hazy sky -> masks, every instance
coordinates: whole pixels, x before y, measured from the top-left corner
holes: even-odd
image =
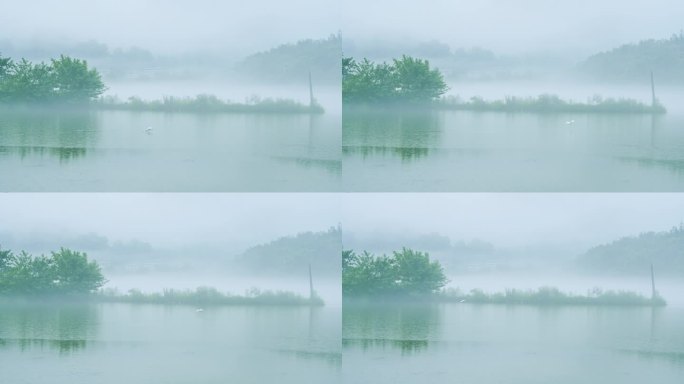
[[[376,232],[386,232],[439,233],[450,236],[453,240],[464,240],[479,239],[493,242],[496,246],[509,246],[544,245],[576,243],[587,247],[646,231],[668,230],[684,220],[684,196],[680,194],[553,194],[420,194],[349,194],[344,197],[342,222],[343,232],[348,231],[361,235]]]
[[[320,231],[338,225],[340,217],[338,195],[328,194],[238,194],[43,194],[0,194],[0,232],[23,236],[33,234],[39,237],[41,233],[72,235],[94,233],[116,240],[126,241],[136,239],[148,242],[156,247],[165,248],[192,244],[215,245],[225,244],[247,246],[306,231]]]
[[[525,53],[546,50],[561,54],[578,54],[583,55],[622,44],[648,38],[666,38],[684,28],[684,3],[680,0],[452,0],[372,0],[346,0],[343,7],[342,24],[343,37],[358,40],[382,40],[407,41],[440,40],[454,47],[467,47],[480,46],[504,53]]]
[[[205,49],[240,51],[246,53],[305,38],[320,38],[339,31],[340,18],[337,0],[290,0],[286,1],[266,0],[239,1],[235,0],[74,0],[26,0],[22,1],[3,1],[0,12],[0,40],[7,39],[20,43],[46,39],[51,41],[70,40],[76,41],[95,40],[117,47],[137,46],[164,52],[181,52]]]

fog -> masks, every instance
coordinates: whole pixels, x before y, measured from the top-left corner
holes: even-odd
[[[328,303],[339,302],[339,232],[331,232],[331,227],[337,226],[340,215],[337,195],[313,194],[237,194],[4,194],[0,200],[0,247],[18,252],[24,250],[36,254],[45,254],[66,247],[85,252],[100,263],[109,282],[105,287],[126,291],[133,288],[154,292],[165,288],[192,289],[202,285],[240,294],[252,287],[271,290],[288,290],[304,295],[309,294],[307,263],[312,265],[316,289]],[[298,255],[298,249],[310,250],[307,255]],[[269,244],[282,238],[281,243]],[[308,237],[300,234],[312,233]]]
[[[157,247],[175,247],[198,244],[226,245],[231,244],[242,246],[270,240],[275,237],[311,230],[325,230],[329,227],[337,225],[339,214],[335,195],[315,194],[281,194],[275,195],[266,193],[230,194],[4,194],[0,200],[0,216],[11,219],[0,222],[0,231],[16,234],[36,232],[52,232],[69,234],[98,233],[115,240],[125,241],[135,239],[148,242]]]
[[[464,0],[402,1],[381,0],[370,2],[353,0],[346,2],[342,10],[342,30],[347,44],[347,39],[362,44],[386,42],[402,42],[406,44],[436,40],[456,48],[482,47],[503,54],[539,54],[568,57],[584,56],[622,44],[649,38],[664,38],[680,31],[684,17],[684,8],[678,0],[639,0],[626,2],[615,0],[590,1],[498,0],[468,1]]]
[[[634,239],[618,251],[594,247],[612,243],[621,238],[648,232],[667,232],[683,223],[684,199],[676,194],[373,194],[345,196],[342,213],[344,226],[343,243],[345,249],[366,250],[378,254],[387,254],[405,247],[427,252],[441,263],[450,281],[449,286],[467,291],[474,288],[500,292],[506,289],[535,289],[542,286],[554,286],[567,291],[583,294],[593,287],[618,290],[627,289],[650,295],[649,261],[655,265],[661,293],[674,305],[683,305],[681,272],[675,272],[676,259],[662,242],[642,249]],[[634,269],[625,272],[622,266],[640,258],[646,261],[634,262]],[[600,268],[591,258],[611,257]]]
[[[16,44],[29,44],[44,41],[49,41],[62,44],[66,41],[77,42],[93,40],[116,47],[125,48],[135,46],[161,53],[174,54],[206,50],[235,55],[243,55],[270,48],[275,45],[306,38],[323,37],[335,32],[339,23],[338,3],[333,1],[298,0],[283,2],[260,0],[247,2],[207,0],[192,1],[174,0],[148,0],[144,1],[124,0],[115,2],[107,1],[70,0],[57,2],[45,0],[4,3],[0,18],[0,36]]]
[[[676,194],[498,194],[410,194],[370,194],[344,197],[343,222],[345,233],[439,233],[458,240],[481,239],[505,247],[517,247],[533,245],[559,245],[574,244],[585,247],[612,240],[622,236],[648,231],[667,230],[684,220],[684,198]]]

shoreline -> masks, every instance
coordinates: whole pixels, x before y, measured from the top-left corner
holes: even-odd
[[[325,301],[316,295],[309,298],[287,291],[261,291],[246,295],[235,295],[228,293],[223,293],[211,288],[205,289],[200,288],[195,290],[165,290],[160,293],[143,293],[137,290],[131,290],[127,293],[123,294],[116,292],[96,292],[89,294],[22,295],[0,295],[0,305],[47,305],[115,304],[128,304],[176,306],[211,307],[237,306],[248,307],[325,307]]]
[[[471,101],[462,101],[454,99],[442,99],[426,102],[405,102],[393,101],[368,103],[364,102],[343,102],[343,112],[354,113],[404,112],[415,113],[441,111],[455,111],[493,113],[542,115],[549,114],[579,114],[602,115],[648,115],[657,116],[667,114],[666,108],[659,104],[653,105],[647,105],[632,99],[608,99],[595,103],[580,103],[569,100],[564,100],[552,95],[549,100],[542,99],[545,95],[535,98],[510,97],[504,100],[497,100],[487,101],[477,97],[471,98]]]
[[[227,103],[212,105],[205,105],[183,104],[184,98],[178,103],[166,103],[160,100],[146,101],[140,103],[122,102],[107,102],[95,101],[85,104],[57,103],[0,103],[0,111],[15,113],[25,112],[30,113],[83,113],[105,111],[146,112],[152,112],[170,114],[225,114],[248,115],[266,114],[273,115],[320,115],[325,114],[325,109],[319,105],[313,105],[309,106],[288,100],[285,104],[267,102],[262,104]]]
[[[543,287],[536,290],[522,290],[510,289],[503,292],[485,293],[480,290],[473,290],[465,294],[454,291],[443,291],[430,294],[419,294],[360,296],[350,296],[343,298],[343,302],[349,305],[376,305],[380,304],[397,305],[452,304],[487,305],[521,306],[536,307],[627,307],[654,308],[667,306],[667,302],[659,295],[649,298],[631,291],[600,291],[592,295],[579,295],[562,292],[555,288]]]

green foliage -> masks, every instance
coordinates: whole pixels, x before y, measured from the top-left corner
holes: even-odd
[[[565,100],[556,95],[548,94],[543,94],[536,97],[507,97],[503,100],[486,101],[480,97],[473,97],[467,101],[462,101],[456,97],[442,98],[436,106],[443,109],[477,111],[493,111],[514,113],[519,112],[550,113],[649,113],[661,114],[667,111],[659,102],[654,105],[648,105],[632,99],[624,99],[604,98],[599,95],[594,96],[583,103]]]
[[[227,293],[223,293],[212,287],[199,287],[194,290],[182,290],[166,289],[161,293],[145,293],[134,289],[123,295],[113,290],[108,290],[98,293],[97,298],[104,301],[143,304],[188,305],[281,305],[289,306],[308,305],[320,306],[324,304],[323,300],[316,296],[310,298],[306,298],[291,292],[281,291],[262,291],[256,288],[252,288],[243,295],[234,295]]]
[[[658,79],[670,83],[674,82],[680,84],[684,82],[684,31],[667,39],[656,40],[652,39],[641,41],[635,44],[627,44],[606,52],[602,52],[590,57],[580,65],[580,70],[595,78],[603,80],[634,82],[632,81],[647,82],[649,74],[652,70]]]
[[[0,250],[0,294],[11,295],[43,295],[66,294],[83,294],[92,292],[100,288],[106,282],[98,264],[94,261],[88,261],[86,254],[63,248],[56,252],[52,252],[50,256],[33,256],[23,251],[17,255],[8,250]]]
[[[451,289],[443,291],[436,297],[436,301],[466,303],[489,304],[530,305],[590,305],[613,306],[664,306],[667,302],[661,297],[648,298],[634,292],[626,291],[604,291],[598,288],[594,288],[585,295],[578,295],[561,292],[557,287],[542,287],[535,290],[524,290],[509,289],[502,293],[486,293],[478,289],[473,289],[467,294],[462,294],[458,289]]]
[[[75,101],[85,101],[96,98],[102,94],[106,89],[100,75],[96,69],[89,69],[86,61],[72,58],[62,55],[57,59],[52,59],[51,63],[53,74],[53,84],[56,98],[60,100]]]
[[[393,296],[426,295],[437,291],[443,287],[448,281],[439,262],[431,261],[428,254],[405,248],[401,250],[393,252],[392,256],[375,256],[365,251],[361,254],[357,254],[351,250],[342,251],[343,278],[343,293],[348,296]]]
[[[103,109],[116,110],[143,111],[174,112],[201,113],[300,113],[321,114],[324,110],[319,104],[305,105],[296,101],[287,99],[264,99],[254,96],[242,103],[237,103],[220,99],[213,95],[202,94],[194,97],[179,98],[175,97],[165,97],[161,100],[146,101],[136,97],[130,97],[127,101],[123,102],[114,97],[105,97],[96,100],[93,106]]]
[[[11,59],[0,57],[0,102],[13,103],[58,102],[86,102],[101,95],[106,89],[97,70],[89,69],[86,61],[72,58],[63,55],[58,59],[53,59],[50,64],[42,63],[35,64],[25,59],[15,63]]]
[[[611,243],[600,245],[590,249],[578,259],[579,266],[589,271],[614,274],[647,274],[652,263],[657,274],[684,275],[684,224],[667,231],[643,233],[637,236],[624,237]]]
[[[344,102],[370,103],[387,102],[404,102],[411,103],[432,101],[445,93],[448,89],[441,72],[437,69],[431,69],[428,60],[419,59],[404,55],[399,59],[393,59],[392,64],[384,63],[377,64],[365,58],[359,62],[347,56],[342,59],[342,72],[343,76],[342,93]]]

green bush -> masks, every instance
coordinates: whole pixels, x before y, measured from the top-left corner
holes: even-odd
[[[404,248],[400,251],[396,251],[390,256],[375,256],[365,251],[360,255],[351,250],[343,251],[342,257],[343,271],[343,293],[348,296],[403,296],[431,294],[442,288],[448,281],[439,262],[430,260],[429,254]]]
[[[33,256],[23,251],[17,255],[8,250],[0,250],[0,294],[9,295],[46,295],[85,294],[95,291],[104,285],[106,281],[97,262],[88,260],[87,254],[62,248],[58,252],[53,252],[48,256]]]

